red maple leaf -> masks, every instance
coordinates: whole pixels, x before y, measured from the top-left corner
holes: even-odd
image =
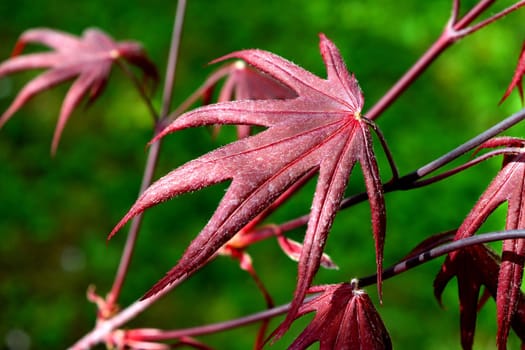
[[[452,278],[456,277],[458,281],[458,288],[460,307],[460,317],[461,341],[463,349],[472,349],[474,337],[478,308],[480,301],[480,295],[481,287],[485,286],[490,293],[495,296],[497,288],[497,277],[499,269],[499,258],[492,252],[482,245],[463,249],[458,252],[453,259],[447,258],[434,282],[434,294],[441,304],[441,296],[445,287]]]
[[[363,290],[357,289],[351,282],[331,285],[318,286],[310,288],[309,293],[322,293],[299,308],[297,318],[311,312],[315,312],[315,317],[291,345],[288,349],[293,350],[302,350],[307,348],[315,342],[320,342],[320,350],[338,349],[359,350],[363,349],[378,350],[392,349],[391,340],[387,330],[368,295]]]
[[[455,276],[458,281],[458,288],[460,303],[460,315],[461,341],[463,349],[472,349],[474,338],[477,314],[489,296],[496,300],[498,287],[498,273],[500,270],[501,259],[497,254],[483,245],[478,245],[472,247],[461,249],[457,254],[453,260],[447,260],[436,278],[434,282],[434,294],[441,304],[441,296],[444,289],[450,280]],[[525,342],[525,298],[522,292],[518,294],[518,302],[515,313],[508,320],[517,335]],[[484,292],[480,297],[481,287],[485,287]],[[505,348],[505,343],[498,347]]]
[[[220,148],[185,164],[160,179],[148,188],[111,232],[110,238],[128,221],[149,207],[183,193],[195,190],[221,182],[233,180],[209,222],[191,243],[176,266],[144,296],[151,296],[177,280],[192,273],[205,264],[210,257],[240,230],[304,175],[316,169],[319,174],[298,268],[298,282],[291,310],[282,328],[283,333],[292,321],[320,264],[326,240],[346,187],[349,176],[356,162],[360,162],[372,210],[373,233],[375,238],[377,271],[381,277],[385,222],[385,212],[382,186],[373,149],[369,123],[361,115],[363,97],[356,79],[348,72],[337,47],[321,33],[320,47],[327,71],[328,79],[323,79],[272,53],[259,50],[246,50],[233,53],[220,59],[239,58],[295,91],[298,97],[281,100],[246,100],[220,103],[199,108],[182,115],[160,133],[152,143],[172,132],[190,127],[218,124],[257,125],[268,129]],[[379,289],[382,280],[378,277]]]
[[[503,249],[500,268],[493,267],[494,263],[489,264],[490,256],[472,248],[451,253],[447,258],[436,281],[435,289],[438,296],[452,275],[456,275],[458,279],[462,319],[462,340],[464,348],[469,349],[472,345],[475,322],[477,310],[473,305],[477,303],[479,288],[482,284],[487,285],[490,277],[484,276],[491,269],[498,275],[497,290],[489,290],[496,299],[497,307],[498,332],[497,337],[498,348],[505,348],[512,320],[518,307],[521,293],[520,288],[522,281],[525,256],[525,243],[523,239],[512,239],[503,241]],[[506,226],[506,230],[521,229],[525,228],[525,205],[524,201],[525,185],[525,153],[514,154],[514,149],[512,154],[505,155],[502,168],[458,229],[455,236],[456,240],[472,236],[479,228],[492,212],[504,202],[508,203]],[[483,148],[503,146],[525,146],[525,141],[520,139],[504,137],[490,140],[479,147]]]
[[[31,69],[46,68],[50,69],[29,82],[19,93],[8,109],[0,116],[0,128],[11,118],[13,114],[35,95],[60,83],[77,77],[65,97],[55,131],[52,143],[52,153],[55,153],[63,130],[72,112],[85,95],[89,94],[89,102],[94,101],[104,89],[113,63],[119,59],[123,59],[141,69],[144,74],[144,78],[158,80],[158,74],[155,66],[147,57],[141,46],[137,43],[129,41],[117,42],[98,29],[87,29],[81,38],[62,32],[50,29],[41,28],[28,30],[21,35],[16,44],[12,57],[0,65],[0,77],[17,72]],[[38,43],[54,49],[54,51],[18,56],[28,43]]]

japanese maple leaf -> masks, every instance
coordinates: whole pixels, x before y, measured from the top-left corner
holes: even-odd
[[[35,95],[58,84],[76,77],[63,102],[52,142],[52,153],[55,153],[63,130],[72,112],[78,105],[84,96],[89,95],[89,102],[94,101],[104,89],[113,63],[119,59],[123,59],[141,69],[145,78],[157,80],[158,76],[155,66],[147,57],[141,46],[137,43],[128,41],[117,42],[98,29],[87,29],[81,38],[62,32],[50,29],[41,28],[28,30],[21,35],[15,47],[12,58],[0,64],[0,77],[13,73],[30,69],[49,68],[49,70],[41,74],[29,82],[19,93],[8,109],[0,116],[0,128],[11,118],[13,114]],[[22,56],[18,56],[28,43],[38,43],[54,49],[54,51],[35,53]]]
[[[498,257],[484,246],[480,245],[458,251],[453,259],[447,258],[434,282],[434,294],[441,304],[441,296],[445,287],[452,278],[456,277],[458,281],[458,288],[460,307],[460,317],[461,341],[463,349],[472,349],[474,337],[481,287],[485,286],[494,297],[496,295],[497,285],[497,277],[499,269],[499,261]]]
[[[523,104],[524,100],[522,80],[525,73],[525,43],[524,41],[518,60],[517,66],[513,76],[511,82],[508,87],[500,101],[500,104],[505,101],[514,89],[517,88],[519,93],[522,104]]]
[[[458,281],[458,287],[460,303],[461,342],[464,349],[472,349],[476,324],[477,314],[484,303],[487,295],[496,300],[498,287],[498,273],[500,270],[501,259],[491,250],[484,245],[478,245],[458,251],[453,261],[448,259],[437,276],[434,282],[434,292],[441,305],[441,296],[445,287],[452,278],[456,277]],[[518,305],[515,312],[509,320],[516,334],[525,342],[525,298],[523,293],[519,293]],[[480,296],[481,287],[485,287],[484,294]]]
[[[457,231],[455,239],[465,238],[473,235],[492,212],[504,202],[508,203],[506,226],[507,230],[525,228],[525,204],[524,200],[525,186],[525,152],[505,156],[502,168],[483,194]],[[497,344],[500,349],[505,348],[512,319],[518,307],[525,257],[525,242],[521,239],[512,239],[503,241],[503,248],[501,265],[498,273],[497,290],[492,293],[496,295],[498,327]],[[473,328],[472,319],[475,323],[476,309],[472,307],[466,307],[464,303],[473,303],[477,298],[480,282],[486,283],[473,275],[473,270],[487,270],[486,258],[473,258],[460,250],[449,254],[441,270],[441,275],[449,276],[455,265],[460,267],[457,273],[462,312],[469,321],[462,325],[462,338],[464,338],[464,348],[471,348]],[[525,140],[507,137],[490,140],[483,144],[482,148],[502,146],[525,146]],[[445,286],[443,282],[447,278],[439,277],[438,290]],[[470,256],[478,251],[469,249]],[[468,264],[465,259],[469,259],[472,263]]]
[[[320,350],[341,349],[355,350],[368,349],[386,350],[392,348],[391,339],[383,323],[372,302],[364,290],[357,289],[350,283],[319,286],[310,288],[309,293],[321,293],[305,304],[299,310],[298,317],[311,312],[315,312],[314,318],[290,346],[288,350],[301,350],[306,349],[315,342],[320,342]]]
[[[291,310],[282,328],[283,333],[293,319],[320,264],[326,240],[346,187],[349,176],[356,162],[360,161],[372,210],[373,235],[375,239],[378,276],[381,276],[385,222],[384,198],[368,123],[361,115],[363,97],[356,79],[348,72],[336,46],[321,33],[320,47],[327,71],[328,79],[323,79],[272,53],[259,50],[244,50],[227,55],[221,59],[239,58],[297,92],[297,97],[283,100],[247,100],[227,102],[202,107],[182,115],[160,133],[152,143],[172,132],[190,127],[218,124],[242,124],[263,126],[268,128],[255,135],[234,142],[189,162],[174,170],[150,186],[139,198],[110,234],[110,238],[129,220],[149,207],[183,193],[228,180],[231,184],[211,219],[189,246],[176,266],[144,296],[150,296],[198,269],[220,248],[240,230],[306,173],[316,168],[319,174],[298,268],[298,281]],[[382,280],[378,277],[378,287]]]

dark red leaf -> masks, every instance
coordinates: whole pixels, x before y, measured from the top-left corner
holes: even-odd
[[[262,50],[246,50],[227,55],[221,59],[239,58],[293,90],[298,97],[281,100],[244,100],[205,106],[182,115],[160,133],[153,142],[172,132],[190,127],[218,124],[239,124],[265,126],[267,130],[225,146],[187,163],[160,179],[146,190],[110,234],[114,234],[129,220],[149,207],[183,193],[231,179],[231,184],[211,219],[189,246],[176,266],[144,296],[151,296],[177,280],[196,271],[221,247],[241,229],[305,174],[318,168],[319,176],[299,263],[298,282],[291,310],[279,334],[286,330],[300,306],[316,272],[319,268],[327,236],[341,201],[349,176],[356,162],[361,163],[372,210],[373,231],[376,244],[377,276],[381,276],[385,222],[385,212],[382,186],[372,145],[372,139],[368,124],[360,114],[363,103],[363,96],[355,78],[347,71],[339,52],[333,43],[321,34],[320,48],[328,74],[328,79],[322,79],[278,56]],[[382,279],[378,277],[379,291]]]
[[[448,256],[434,282],[434,294],[441,304],[441,296],[445,287],[452,278],[456,277],[458,281],[458,289],[460,305],[460,315],[461,341],[463,349],[472,349],[479,302],[480,302],[480,289],[484,285],[494,298],[495,297],[497,288],[497,278],[499,267],[499,262],[497,256],[482,245],[461,250],[452,259]]]
[[[473,208],[457,231],[455,239],[465,238],[473,235],[492,212],[504,202],[508,203],[506,226],[508,230],[525,228],[525,205],[524,201],[525,181],[525,152],[517,155],[506,155],[503,167]],[[462,340],[465,348],[471,348],[477,310],[474,306],[478,300],[479,289],[482,284],[487,285],[487,278],[481,279],[474,275],[473,270],[488,270],[486,258],[478,258],[480,254],[472,255],[478,251],[470,249],[466,252],[460,251],[450,253],[442,269],[435,288],[438,296],[448,280],[442,276],[451,277],[455,274],[458,278],[462,318],[469,319],[462,324]],[[525,244],[522,239],[512,239],[503,241],[502,260],[498,275],[497,290],[491,291],[492,295],[496,296],[497,308],[498,330],[497,340],[498,348],[502,349],[506,348],[506,343],[512,320],[518,306],[525,258]],[[518,140],[514,138],[501,138],[488,142],[481,147],[500,146],[514,146],[519,145]]]
[[[456,277],[458,281],[460,304],[461,340],[463,349],[472,349],[474,337],[477,314],[486,301],[487,294],[496,300],[498,287],[498,274],[501,262],[499,257],[484,245],[480,245],[460,250],[454,260],[447,258],[434,282],[434,292],[437,299],[441,302],[441,294],[448,283],[452,278]],[[523,293],[519,293],[518,304],[516,311],[510,320],[512,327],[517,335],[525,342],[525,297]],[[484,286],[484,292],[480,297],[480,288]]]
[[[13,114],[35,95],[56,85],[76,77],[63,102],[52,142],[52,154],[56,152],[61,134],[72,112],[79,104],[84,96],[88,95],[89,102],[93,101],[103,91],[113,63],[121,58],[138,67],[143,71],[144,77],[157,81],[158,77],[155,66],[147,57],[139,44],[132,42],[117,42],[98,29],[87,29],[81,38],[65,33],[49,29],[40,28],[26,31],[21,36],[15,46],[12,58],[0,64],[0,77],[13,73],[30,69],[49,68],[49,70],[30,81],[19,93],[13,102],[0,118],[0,128],[10,119]],[[24,56],[19,56],[27,43],[35,43],[47,46],[55,50],[49,52],[29,54]]]
[[[301,306],[297,318],[311,312],[315,312],[315,317],[291,345],[288,349],[295,350],[305,349],[315,342],[319,342],[321,350],[339,349],[358,350],[371,349],[369,350],[392,349],[391,338],[373,304],[365,291],[357,289],[350,283],[343,284],[319,286],[310,289],[310,292],[321,292],[318,296]]]

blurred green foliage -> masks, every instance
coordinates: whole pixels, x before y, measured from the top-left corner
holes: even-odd
[[[8,349],[43,348],[65,348],[93,327],[96,309],[84,298],[88,285],[95,284],[99,293],[105,294],[111,286],[126,232],[122,231],[107,245],[105,236],[136,198],[146,154],[143,147],[152,135],[150,118],[137,93],[117,68],[104,95],[92,106],[76,110],[67,126],[56,157],[50,157],[49,148],[60,105],[68,86],[60,86],[31,100],[0,132],[0,315],[0,347]],[[185,99],[213,69],[206,62],[234,50],[255,47],[273,51],[320,75],[325,74],[318,50],[318,32],[324,32],[340,49],[348,65],[360,81],[369,108],[438,36],[450,12],[450,1],[388,0],[237,1],[219,0],[188,3],[173,106]],[[378,121],[403,175],[447,152],[520,108],[516,93],[501,107],[496,106],[512,75],[525,31],[523,10],[451,47]],[[6,60],[19,34],[30,27],[51,27],[79,35],[86,27],[100,27],[117,40],[132,39],[140,41],[164,74],[176,1],[132,2],[121,0],[63,1],[0,1],[0,57]],[[431,234],[457,227],[498,169],[500,160],[495,159],[439,184],[413,191],[387,194],[388,224],[385,257],[387,266],[406,254],[413,246]],[[180,328],[239,317],[264,308],[264,300],[247,274],[228,258],[219,258],[129,325],[145,327]],[[384,303],[378,308],[397,348],[447,349],[460,347],[455,283],[444,292],[445,311],[433,298],[432,281],[441,263],[440,259],[384,283]],[[185,195],[148,211],[121,300],[124,306],[139,297],[177,261],[185,246],[208,220],[226,187],[222,185]],[[375,272],[374,257],[367,203],[339,213],[326,249],[340,267],[338,271],[320,271],[317,282],[332,283]],[[279,304],[289,301],[295,285],[295,264],[284,257],[273,240],[259,244],[250,250],[256,268]],[[158,168],[157,176],[231,139],[228,130],[214,141],[206,129],[186,130],[166,138]],[[220,349],[246,349],[252,347],[253,326],[201,338]],[[480,315],[476,344],[477,349],[493,349],[495,341],[495,306],[491,301]],[[271,222],[282,222],[308,212],[314,184],[310,184],[271,218]],[[23,73],[0,80],[0,110],[5,110],[18,91],[33,74]],[[505,212],[500,209],[483,229],[502,229]],[[276,343],[272,348],[284,348],[305,323],[302,319],[283,340]],[[351,180],[348,194],[363,190],[358,173]],[[523,136],[524,126],[517,126],[506,134]],[[384,180],[390,176],[385,160],[380,157]],[[304,231],[298,230],[291,234],[299,240]],[[501,1],[493,12],[503,7],[511,1]],[[154,103],[159,107],[161,91],[157,92]],[[464,1],[463,8],[474,5],[475,1]],[[372,297],[376,296],[375,288],[367,288]]]

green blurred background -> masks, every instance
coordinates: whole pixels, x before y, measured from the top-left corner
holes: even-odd
[[[146,155],[144,147],[151,136],[151,117],[123,74],[116,68],[106,91],[94,105],[76,110],[67,126],[55,158],[49,152],[54,127],[67,84],[41,94],[25,105],[0,132],[0,349],[66,348],[93,327],[96,309],[84,296],[90,283],[103,295],[111,286],[126,233],[122,231],[107,245],[105,236],[135,200]],[[318,32],[323,32],[338,45],[349,67],[360,81],[368,109],[438,36],[450,12],[450,1],[390,0],[261,1],[201,0],[188,3],[173,106],[185,99],[214,70],[206,63],[224,54],[243,48],[262,48],[279,54],[324,77],[325,72],[318,50]],[[521,108],[516,92],[503,106],[496,106],[512,75],[525,31],[525,12],[521,11],[451,47],[378,121],[402,174],[410,173]],[[141,41],[164,75],[176,1],[46,1],[0,1],[0,58],[7,59],[18,35],[28,28],[51,27],[79,35],[86,27],[99,27],[118,40],[131,39]],[[388,224],[385,257],[386,265],[392,264],[428,235],[457,227],[500,166],[500,159],[494,159],[444,182],[419,190],[387,194]],[[252,280],[229,258],[219,258],[131,323],[132,327],[179,328],[231,319],[263,309],[265,305]],[[396,348],[446,349],[459,348],[457,293],[454,281],[445,292],[443,310],[433,298],[432,282],[442,260],[437,260],[384,283],[384,304],[378,307]],[[225,188],[224,184],[183,196],[147,211],[131,269],[120,300],[123,306],[132,302],[174,265],[191,238],[195,236],[210,217]],[[326,250],[341,268],[337,271],[320,271],[318,283],[334,283],[375,272],[373,242],[370,234],[368,205],[364,203],[338,214]],[[295,284],[296,265],[281,254],[275,241],[262,242],[250,250],[256,269],[279,305],[290,300]],[[187,130],[166,138],[156,176],[233,139],[231,128],[214,141],[207,129]],[[255,326],[198,338],[219,349],[251,349]],[[493,349],[495,341],[495,306],[490,301],[479,317],[475,348]],[[314,183],[271,217],[271,222],[280,222],[308,212]],[[0,110],[5,110],[16,94],[35,73],[22,73],[0,80]],[[499,209],[484,227],[485,231],[503,228],[505,212]],[[282,349],[302,330],[304,319],[283,339],[269,348]],[[351,179],[348,194],[363,190],[359,169]],[[383,179],[390,177],[384,157],[380,157]],[[524,128],[519,125],[506,133],[522,137]],[[304,230],[296,230],[291,236],[300,240]],[[512,2],[500,1],[492,13]],[[377,301],[375,288],[366,288],[373,299]],[[159,107],[161,91],[156,92],[155,105]],[[518,345],[512,333],[511,348]],[[476,1],[464,1],[464,9]]]

